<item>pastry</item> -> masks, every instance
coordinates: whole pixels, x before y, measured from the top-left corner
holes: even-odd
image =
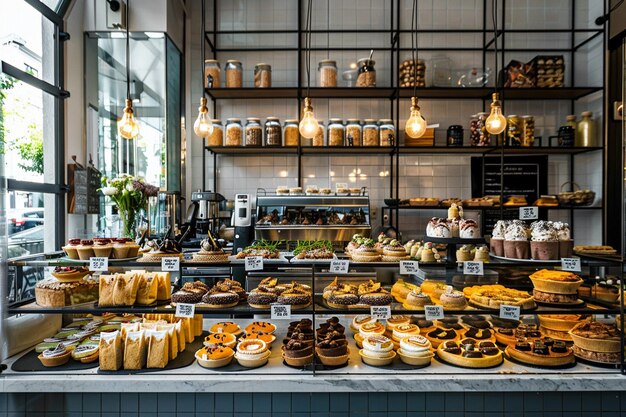
[[[353,332],[357,333],[360,331],[360,327],[365,324],[369,323],[373,323],[378,321],[369,315],[358,315],[353,318],[351,325],[350,326],[350,327]]]
[[[202,297],[201,301],[204,307],[211,308],[227,308],[236,306],[239,302],[239,296],[235,292],[231,291],[222,292],[218,290],[216,291],[210,290],[209,292],[205,293]]]
[[[521,221],[512,221],[507,227],[505,233],[505,239],[503,244],[504,248],[504,256],[508,258],[521,259],[530,259],[530,244],[528,240],[529,234],[529,230],[525,223]]]
[[[431,305],[432,301],[430,296],[418,290],[416,291],[411,291],[408,295],[406,300],[403,304],[403,307],[408,310],[424,310],[425,305]]]
[[[420,336],[420,330],[418,326],[414,324],[400,324],[393,329],[392,334],[392,340],[398,342],[402,339],[411,336]]]
[[[142,254],[141,258],[138,259],[137,262],[161,262],[162,258],[167,257],[177,257],[183,260],[183,256],[180,244],[172,239],[167,238],[159,242],[149,251]],[[127,256],[131,257],[132,253],[135,249],[133,245],[134,242],[127,242],[126,245],[129,248]],[[137,253],[139,249],[137,244]]]
[[[139,305],[150,305],[154,303],[157,299],[158,291],[158,279],[156,275],[151,273],[144,273],[139,274],[139,282],[137,292],[136,303]]]
[[[90,302],[98,300],[98,291],[99,285],[96,279],[89,276],[79,281],[71,282],[60,282],[56,279],[50,278],[38,281],[35,287],[35,295],[36,303],[43,307],[62,307]]]
[[[318,358],[323,365],[328,366],[342,366],[348,362],[349,351],[347,343],[343,340],[338,340],[326,339],[317,343],[315,350]]]
[[[396,240],[386,236],[383,232],[381,232],[378,237],[376,242],[374,246],[378,254],[382,255],[384,246],[389,245],[392,240]]]
[[[528,204],[526,199],[525,196],[509,196],[508,200],[503,204],[503,206],[512,207],[520,207],[527,206]]]
[[[256,242],[252,245],[247,247],[236,255],[236,259],[243,259],[250,256],[260,256],[266,259],[277,259],[280,257],[280,253],[278,249],[278,242],[274,243],[262,240]]]
[[[243,333],[243,332],[238,324],[233,322],[218,322],[213,325],[209,328],[209,332],[213,334],[218,333],[216,334],[223,333],[229,333],[235,335],[233,336],[238,336]]]
[[[554,260],[559,259],[559,239],[558,234],[550,222],[542,221],[536,221],[531,224],[531,239],[530,244],[531,254],[531,258],[537,260]]]
[[[80,260],[89,260],[89,258],[95,256],[94,253],[93,249],[94,241],[89,239],[82,239],[76,249]]]
[[[591,290],[590,295],[595,298],[599,300],[605,301],[611,303],[616,303],[619,298],[619,288],[611,283],[611,284],[605,282],[595,283]]]
[[[559,241],[559,251],[558,258],[572,258],[574,249],[573,239],[571,239],[571,232],[568,223],[560,222],[552,222],[553,226],[557,233]]]
[[[171,295],[171,300],[172,304],[177,303],[196,304],[202,301],[202,297],[208,292],[209,288],[204,283],[199,281],[193,282],[188,282],[184,284],[182,288],[178,291]]]
[[[458,291],[450,291],[442,294],[441,295],[439,300],[441,305],[446,309],[453,310],[464,310],[467,306],[467,302],[462,292]]]
[[[518,340],[532,341],[542,337],[542,332],[533,324],[525,324],[521,323],[515,328],[511,328],[497,327],[494,334],[497,342],[503,345],[509,345],[513,344]]]
[[[356,249],[351,251],[350,254],[351,257],[354,262],[376,262],[380,261],[380,255],[374,247],[375,242],[371,239],[365,239],[361,245]]]
[[[388,365],[392,362],[396,355],[395,351],[393,349],[394,345],[390,339],[381,335],[377,335],[373,336],[368,336],[362,341],[363,347],[359,352],[363,362],[369,365],[378,366],[383,366]]]
[[[343,308],[358,305],[360,298],[357,294],[352,293],[348,293],[341,291],[333,291],[327,300],[327,304],[331,307],[340,309]]]
[[[321,323],[319,329],[318,327],[317,332],[318,339],[323,339],[327,333],[336,332],[343,335],[345,331],[345,326],[341,325],[337,317],[332,317],[327,319],[325,323]]]
[[[261,333],[272,334],[276,331],[276,327],[273,323],[259,321],[255,321],[248,325],[245,329],[246,333]]]
[[[386,325],[387,331],[393,331],[397,326],[410,324],[411,322],[411,317],[406,315],[393,315],[388,319],[386,321]]]
[[[620,332],[615,324],[607,324],[595,321],[591,321],[578,324],[568,332],[572,338],[575,347],[581,349],[583,359],[597,360],[604,363],[604,360],[596,359],[592,359],[592,356],[598,357],[602,357],[601,353],[620,353]],[[589,352],[595,352],[596,355],[586,354]],[[576,355],[580,354],[575,350]]]
[[[573,248],[575,253],[585,254],[592,255],[613,255],[617,253],[617,252],[613,247],[604,245],[578,245]]]
[[[99,347],[100,357],[99,364],[100,370],[111,371],[116,371],[122,368],[123,362],[123,343],[120,331],[114,331],[112,332],[102,332],[100,335],[100,343]]]
[[[192,257],[191,262],[216,263],[228,263],[228,254],[224,251],[219,243],[214,238],[210,230],[208,233],[208,237],[202,240],[200,244],[200,251],[193,253]]]
[[[429,340],[422,336],[415,335],[403,338],[400,341],[399,348],[397,352],[402,362],[411,365],[419,366],[429,364],[434,355],[431,351],[432,346]]]
[[[251,332],[253,333],[247,333],[240,337],[239,340],[240,341],[246,340],[255,339],[263,340],[268,346],[268,348],[271,348],[271,344],[276,340],[276,336],[272,334],[262,333],[257,333]]]
[[[355,234],[344,250],[347,255],[351,255],[351,252],[359,248],[361,245],[366,239],[365,237],[359,234]]]
[[[391,294],[398,302],[403,303],[405,302],[407,297],[410,292],[420,287],[417,286],[417,285],[407,282],[402,279],[398,279],[391,288]]]
[[[531,309],[536,306],[532,296],[528,292],[512,289],[499,285],[486,285],[484,286],[465,287],[463,291],[465,295],[469,299],[470,303],[478,307],[493,309],[499,309],[501,305],[507,305],[520,306],[522,310]]]
[[[195,353],[195,357],[200,365],[200,366],[211,369],[223,367],[230,363],[235,354],[234,350],[230,347],[226,346],[214,346],[210,347],[204,347],[200,349]]]
[[[48,349],[42,352],[38,357],[43,366],[48,367],[53,367],[60,366],[66,364],[69,360],[71,356],[71,351],[65,347],[62,343],[58,343],[56,347]]]
[[[203,344],[208,347],[217,346],[217,345],[221,346],[234,347],[236,343],[236,335],[229,333],[213,333],[205,337]]]
[[[471,315],[465,315],[461,316],[461,320],[462,324],[473,328],[482,329],[489,329],[492,327],[488,320],[483,316],[477,315],[479,316]]]
[[[70,239],[68,240],[68,244],[62,247],[62,249],[65,253],[68,258],[77,260],[80,259],[78,253],[77,249],[80,244],[81,239],[79,239],[73,238],[75,239]]]
[[[112,254],[115,259],[124,259],[129,258],[128,254],[131,248],[125,243],[131,239],[123,238],[117,238],[113,239],[112,248]]]
[[[248,303],[251,307],[255,308],[268,309],[271,307],[271,304],[277,302],[278,298],[278,295],[274,293],[265,292],[258,290],[253,290],[248,296]]]
[[[489,251],[487,247],[485,246],[478,246],[474,251],[474,261],[479,261],[485,263],[489,262]]]
[[[438,300],[443,292],[445,292],[448,287],[447,283],[444,281],[431,280],[427,279],[423,281],[420,287],[422,292],[428,295],[432,298]]]
[[[467,368],[487,368],[500,365],[503,361],[503,355],[499,348],[491,341],[484,341],[480,342],[470,338],[466,338],[459,342],[453,341],[447,341],[438,345],[437,352],[438,357],[447,362],[454,365]]]
[[[479,341],[487,341],[485,340],[491,341],[494,343],[496,342],[496,338],[494,332],[490,329],[486,328],[482,329],[474,327],[471,327],[465,331],[462,338],[470,338]]]
[[[569,331],[578,324],[582,322],[586,322],[590,320],[590,316],[578,314],[564,314],[556,315],[558,314],[549,315],[543,314],[538,316],[541,332],[546,335],[558,340],[572,341],[570,334],[569,336]]]
[[[427,225],[426,230],[426,236],[431,237],[444,238],[448,238],[452,237],[452,233],[449,226],[447,219],[433,217]]]
[[[268,348],[266,343],[264,341],[257,339],[248,339],[250,340],[245,340],[239,343],[236,350],[235,357],[240,365],[245,367],[252,368],[261,366],[266,364],[271,353]]]
[[[560,294],[544,292],[534,289],[533,294],[534,300],[541,303],[554,304],[578,304],[578,294]]]
[[[490,242],[490,252],[497,256],[504,256],[504,247],[505,231],[509,224],[509,221],[503,220],[498,220],[494,226],[491,237]]]
[[[293,252],[295,259],[310,259],[314,260],[321,259],[334,259],[334,254],[333,247],[331,241],[314,241],[310,242],[306,241],[302,242],[298,242],[297,246]]]
[[[92,248],[95,257],[106,257],[108,258],[111,257],[112,253],[113,246],[110,239],[106,238],[93,238],[94,244]]]
[[[552,195],[541,195],[534,203],[533,205],[540,207],[558,207],[559,203],[558,204],[558,199],[556,196]]]
[[[135,241],[131,239],[126,239],[126,244],[128,248],[128,250],[127,254],[128,258],[137,258],[140,247]],[[182,254],[180,254],[181,259],[182,258]]]
[[[460,336],[459,331],[449,328],[447,329],[445,328],[438,327],[425,334],[425,337],[430,341],[434,348],[437,348],[441,344],[447,341],[455,341],[459,340]]]
[[[282,346],[282,355],[285,362],[291,366],[303,366],[313,362],[313,346],[309,344],[295,339],[292,339]]]
[[[308,307],[312,301],[312,296],[311,292],[310,287],[299,284],[294,282],[291,288],[283,292],[278,296],[277,303],[291,305],[291,309],[300,309]]]
[[[146,335],[148,346],[147,360],[146,363],[147,368],[156,368],[161,369],[166,367],[169,360],[169,334],[165,331],[147,331]]]
[[[387,245],[383,246],[382,261],[385,262],[398,262],[402,260],[409,260],[410,257],[403,245],[398,241],[394,239]]]
[[[506,347],[505,353],[517,361],[528,364],[546,367],[561,366],[573,363],[575,361],[573,349],[569,347],[563,341],[555,341],[550,338],[542,338],[531,341],[519,341]]]
[[[87,339],[86,343],[82,343],[75,347],[71,352],[71,356],[73,360],[79,361],[82,363],[91,363],[97,361],[99,358],[99,337],[98,341]]]
[[[475,258],[473,253],[474,249],[472,245],[463,245],[458,249],[456,251],[456,256],[457,262],[462,262],[471,261]]]
[[[577,290],[583,282],[582,278],[572,272],[549,270],[543,269],[530,275],[531,280],[535,289],[539,291],[547,293],[576,295],[577,299]]]
[[[459,237],[464,238],[471,239],[480,238],[480,230],[475,220],[469,219],[461,219],[459,223]]]
[[[432,331],[436,329],[436,327],[433,322],[434,321],[426,320],[424,316],[416,316],[418,317],[414,317],[414,321],[418,326],[420,329],[420,334],[423,336]]]
[[[124,342],[123,367],[124,369],[133,370],[139,370],[146,366],[148,346],[145,338],[143,330],[136,331],[128,332],[125,337]]]

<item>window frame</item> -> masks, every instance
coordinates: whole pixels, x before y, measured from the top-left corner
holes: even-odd
[[[17,0],[23,1],[41,13],[42,17],[48,19],[54,26],[53,42],[54,48],[54,84],[42,80],[0,59],[0,72],[42,91],[52,96],[54,101],[53,109],[54,115],[54,131],[53,138],[56,157],[52,175],[53,183],[37,183],[12,179],[7,179],[7,192],[14,191],[51,194],[55,196],[54,201],[54,208],[55,218],[48,223],[54,225],[55,248],[60,248],[65,240],[65,195],[68,189],[65,183],[64,171],[65,163],[65,145],[64,130],[65,122],[64,99],[70,96],[69,92],[64,89],[64,53],[63,42],[70,38],[64,29],[63,13],[54,11],[39,0]],[[59,9],[64,13],[69,2],[65,1]]]

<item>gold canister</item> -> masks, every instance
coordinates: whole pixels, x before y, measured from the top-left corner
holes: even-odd
[[[519,116],[515,115],[511,115],[507,117],[507,145],[512,147],[516,147],[521,146],[522,139],[521,124],[521,120]]]
[[[530,147],[534,146],[534,134],[535,128],[534,117],[529,115],[524,115],[521,119],[521,142],[522,140],[521,146]]]

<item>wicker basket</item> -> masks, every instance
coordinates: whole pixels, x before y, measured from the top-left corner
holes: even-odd
[[[561,190],[558,195],[559,204],[563,206],[586,206],[590,205],[594,202],[595,198],[595,192],[591,190],[582,190],[580,186],[575,182],[569,182],[569,181],[562,184],[560,188]],[[564,187],[569,184],[572,184],[573,191],[563,191]]]

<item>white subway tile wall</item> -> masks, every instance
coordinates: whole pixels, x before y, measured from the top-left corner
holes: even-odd
[[[317,63],[325,58],[336,59],[339,75],[359,58],[367,56],[370,48],[374,49],[378,86],[390,86],[396,69],[391,67],[391,54],[376,49],[390,46],[390,34],[374,31],[389,29],[391,22],[391,1],[369,0],[315,0],[311,26],[315,30],[336,29],[372,30],[372,33],[313,34],[312,41],[313,48],[347,48],[347,50],[315,51],[311,52],[311,86],[317,86]],[[367,187],[370,193],[372,207],[381,208],[384,198],[390,197],[391,159],[388,154],[351,156],[304,156],[302,162],[303,183],[332,187],[338,182]],[[400,156],[398,197],[425,196],[471,198],[470,157],[459,155]],[[255,194],[258,188],[273,190],[277,185],[295,186],[297,182],[297,157],[291,155],[236,157],[219,155],[217,159],[217,190],[229,198],[240,192]],[[573,12],[577,29],[595,29],[594,19],[602,14],[602,2],[562,0],[519,0],[506,3],[505,24],[506,29],[567,29],[571,24]],[[298,2],[291,0],[218,0],[217,29],[223,31],[244,30],[279,30],[292,31],[297,29]],[[487,10],[483,12],[483,0],[421,0],[419,4],[419,29],[482,29],[484,17],[491,28],[491,1],[487,1]],[[591,109],[597,121],[601,118],[602,94],[595,94],[577,102],[572,110],[570,101],[504,101],[506,114],[535,115],[536,135],[547,141],[565,121],[565,115]],[[271,51],[222,52],[216,57],[223,66],[227,59],[239,59],[244,65],[244,88],[253,86],[253,66],[260,61],[272,64],[272,85],[278,87],[296,86],[298,81],[296,51]],[[489,106],[480,100],[420,100],[423,114],[430,123],[440,123],[436,131],[436,145],[445,145],[445,129],[452,124],[462,124],[467,144],[470,116]],[[282,120],[299,117],[296,99],[269,100],[218,100],[216,112],[219,119],[276,116]],[[392,109],[390,100],[349,99],[343,100],[313,99],[317,118],[326,122],[330,117],[349,118],[390,118]],[[539,49],[535,52],[512,51],[505,54],[505,64],[513,59],[525,62],[542,53],[540,49],[570,48],[572,41],[568,33],[506,33],[504,41],[508,49]],[[582,47],[576,55],[573,77],[578,86],[602,86],[602,38],[598,37]],[[262,34],[221,34],[216,41],[219,48],[293,48],[298,46],[297,34],[290,33]],[[575,156],[575,181],[580,187],[593,189],[597,193],[596,204],[602,204],[602,155],[596,152]],[[482,48],[482,33],[425,33],[419,35],[419,48]],[[477,50],[460,51],[421,51],[418,56],[426,60],[427,83],[431,82],[432,60],[443,56],[450,59],[452,68],[482,68],[482,53]],[[574,215],[576,242],[593,244],[602,243],[601,211],[584,211]],[[549,158],[548,192],[556,194],[569,179],[569,156],[555,155]],[[441,213],[428,211],[401,215],[400,221],[407,238],[421,236],[428,218]],[[202,188],[202,141],[194,140],[189,148],[193,189]],[[197,12],[192,21],[192,68],[200,67],[199,32],[200,20]],[[400,24],[402,29],[411,29],[411,1],[400,0]],[[411,36],[406,32],[400,36],[401,60],[410,58]],[[545,52],[564,55],[566,68],[565,85],[572,85],[572,57],[567,52]],[[206,184],[210,190],[213,186],[213,157],[207,153]],[[404,125],[409,112],[409,99],[400,102],[400,126]],[[192,96],[201,96],[200,78],[192,72]],[[551,211],[550,219],[569,221],[569,212]],[[213,30],[212,1],[207,12],[207,30]],[[585,32],[576,34],[574,41],[577,45],[593,34]],[[494,69],[494,55],[490,52],[485,66]],[[377,210],[374,226],[381,226],[381,212]],[[301,77],[306,84],[303,61]],[[301,6],[304,14],[306,2],[302,1]],[[500,28],[502,19],[501,12],[498,17]]]

